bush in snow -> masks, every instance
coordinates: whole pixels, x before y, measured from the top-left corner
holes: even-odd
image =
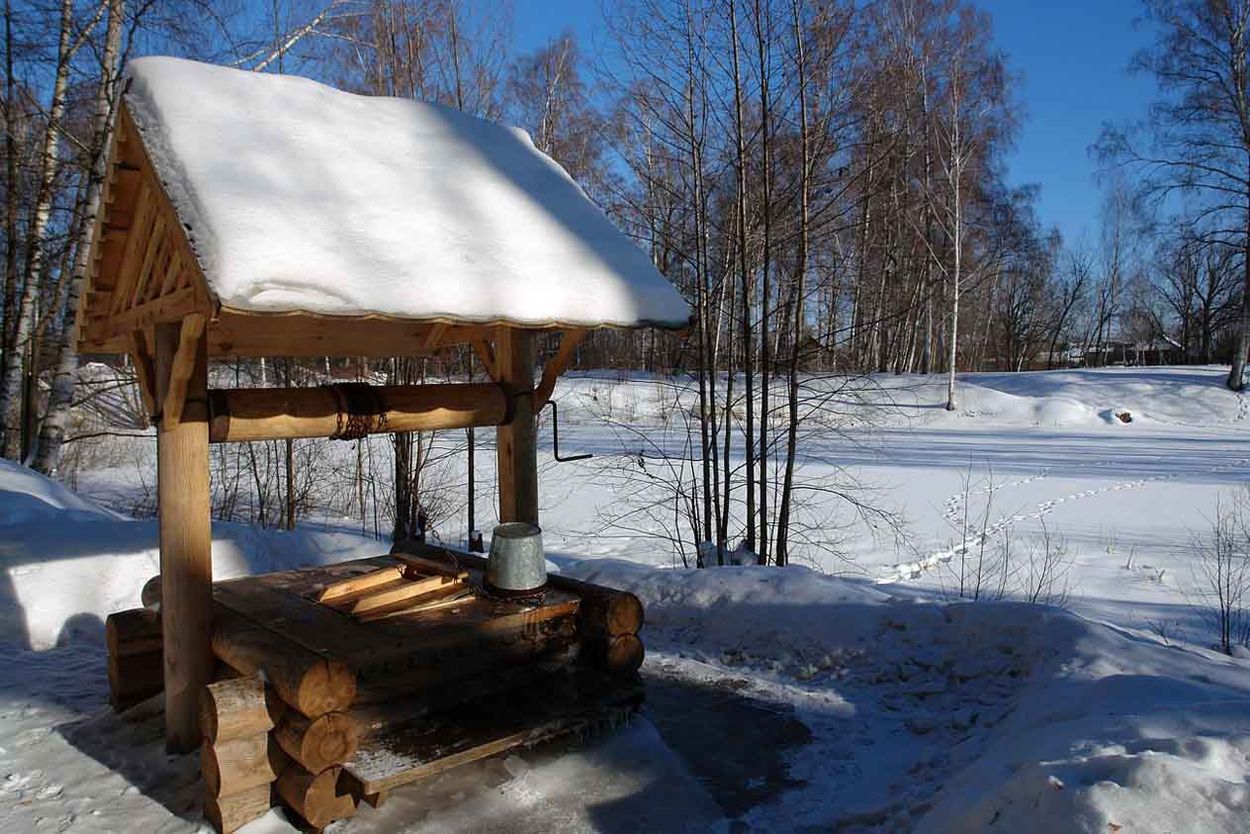
[[[1201,614],[1215,632],[1217,647],[1226,654],[1233,654],[1235,647],[1250,647],[1250,489],[1244,489],[1231,500],[1223,499],[1218,501],[1208,534],[1197,539],[1194,546],[1198,557],[1195,564],[1196,595]]]

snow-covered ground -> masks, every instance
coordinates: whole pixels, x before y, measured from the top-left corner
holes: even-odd
[[[823,405],[805,421],[803,540],[791,568],[686,569],[665,536],[671,520],[635,509],[664,491],[636,477],[683,448],[685,428],[673,403],[691,395],[668,380],[577,374],[560,384],[562,453],[595,452],[591,460],[542,466],[544,536],[560,571],[637,591],[647,604],[648,707],[634,723],[577,748],[524,753],[397,794],[383,809],[364,808],[341,832],[441,831],[821,829],[907,831],[1249,831],[1250,827],[1250,660],[1212,652],[1193,543],[1207,532],[1219,501],[1229,502],[1250,480],[1250,422],[1246,400],[1224,390],[1218,367],[969,375],[960,381],[960,411],[946,413],[940,380],[910,377],[810,381],[808,401]],[[195,831],[195,757],[171,760],[161,751],[159,715],[141,708],[118,718],[106,708],[101,619],[110,611],[137,604],[139,587],[156,569],[156,523],[126,518],[150,477],[149,439],[123,440],[77,476],[78,495],[9,465],[0,472],[0,831]],[[220,577],[348,558],[386,549],[328,510],[292,534],[227,523],[214,525],[214,567]],[[276,811],[247,833],[291,830]],[[884,512],[865,516],[850,511],[847,495]],[[1031,581],[1042,561],[1055,569],[1055,582]],[[464,535],[453,515],[439,531],[451,541]],[[983,599],[967,601],[979,564]],[[489,454],[481,454],[479,478],[490,482]],[[1063,605],[1031,605],[1020,599],[1034,594]]]

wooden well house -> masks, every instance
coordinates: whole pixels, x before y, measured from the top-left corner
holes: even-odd
[[[431,105],[350,95],[301,78],[256,74],[167,58],[135,60],[119,114],[78,324],[82,353],[130,355],[157,434],[161,574],[143,593],[147,606],[109,619],[110,681],[116,707],[164,689],[167,746],[174,751],[202,750],[207,814],[220,830],[232,830],[281,800],[317,828],[385,795],[387,789],[463,762],[576,728],[637,704],[630,677],[641,661],[641,607],[633,596],[554,577],[539,598],[500,601],[480,593],[484,559],[412,545],[378,558],[213,584],[209,444],[282,438],[357,437],[365,433],[496,426],[499,520],[539,523],[535,419],[583,335],[596,327],[684,327],[690,310],[650,262],[523,133]],[[471,345],[492,382],[402,386],[334,385],[312,388],[216,389],[208,385],[211,360],[253,357],[387,357],[427,355],[453,345]],[[560,332],[557,352],[540,370],[536,365],[535,334]]]

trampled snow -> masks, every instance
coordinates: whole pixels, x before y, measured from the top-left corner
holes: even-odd
[[[256,312],[302,311],[332,315],[380,314],[412,319],[449,319],[534,325],[683,326],[689,317],[688,306],[637,245],[616,228],[558,165],[536,149],[527,134],[439,106],[402,99],[356,96],[303,78],[248,72],[174,58],[152,57],[131,61],[127,101],[154,164],[190,236],[210,288],[225,307]]]
[[[524,752],[409,790],[337,827],[339,834],[434,831],[766,830],[1092,832],[1244,832],[1250,829],[1250,661],[1213,652],[1195,583],[1194,538],[1202,536],[1218,497],[1231,497],[1250,480],[1250,431],[1245,400],[1221,388],[1222,368],[970,375],[960,379],[961,412],[945,413],[941,380],[921,377],[816,381],[840,402],[841,422],[811,424],[804,478],[829,481],[854,473],[863,490],[907,519],[898,539],[839,516],[832,498],[816,513],[831,524],[830,539],[791,568],[685,569],[657,530],[605,526],[605,515],[630,499],[615,475],[667,444],[680,451],[674,405],[691,394],[671,379],[582,374],[560,381],[562,451],[595,451],[590,461],[542,464],[544,532],[554,565],[567,574],[636,591],[646,604],[648,706],[631,724],[572,747]],[[16,466],[0,467],[0,665],[0,831],[195,831],[198,790],[194,757],[166,758],[155,704],[115,717],[106,708],[101,620],[110,610],[136,605],[139,587],[156,569],[156,524],[119,515],[150,463],[151,436],[126,441],[138,460],[80,473],[78,495]],[[1063,607],[1026,604],[1013,589],[1002,601],[960,601],[952,586],[961,555],[964,508],[983,525],[989,548],[1010,541],[1021,555],[1046,531],[1065,540],[1068,594]],[[214,568],[221,577],[372,554],[386,548],[324,519],[288,533],[216,522]],[[246,834],[292,831],[277,810],[246,829]],[[479,479],[490,482],[490,454],[479,454]],[[1130,411],[1132,423],[1105,419],[1113,411]],[[459,538],[454,518],[441,533]]]

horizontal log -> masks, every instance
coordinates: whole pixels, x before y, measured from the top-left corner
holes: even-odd
[[[147,653],[108,657],[107,673],[110,692],[110,702],[115,710],[121,711],[163,690],[164,682],[163,653],[158,649]]]
[[[644,645],[636,635],[622,635],[614,638],[599,637],[590,639],[583,647],[583,657],[593,665],[615,675],[631,675],[639,669],[645,657]]]
[[[115,657],[158,652],[162,649],[163,641],[160,613],[146,607],[111,613],[106,620],[106,643],[108,654]]]
[[[357,392],[332,386],[311,388],[221,389],[210,391],[210,442],[228,442],[296,438],[355,436],[365,433],[436,430],[500,425],[511,419],[510,399],[504,388],[489,382],[456,384],[396,386],[370,386]]]
[[[323,828],[331,822],[352,816],[355,812],[357,803],[351,792],[347,790],[340,793],[339,784],[342,768],[333,767],[315,774],[307,770],[294,761],[283,769],[276,783],[277,792],[284,802],[314,828]]]
[[[205,687],[200,697],[200,722],[201,732],[208,741],[215,743],[264,734],[273,728],[274,724],[269,711],[266,699],[266,689],[263,678],[257,674],[217,681]]]
[[[161,586],[161,582],[160,575],[158,574],[148,580],[141,590],[141,602],[144,607],[148,607],[159,604],[160,600]]]
[[[339,660],[326,658],[300,646],[237,614],[224,610],[219,605],[214,620],[212,646],[215,655],[230,666],[247,674],[262,673],[265,679],[287,704],[307,716],[316,717],[326,713],[345,710],[354,700],[356,693],[355,673]]]
[[[217,743],[205,742],[201,748],[201,768],[205,786],[209,796],[218,797],[231,795],[262,785],[269,785],[277,779],[278,773],[287,766],[287,758],[266,732],[255,735]]]
[[[424,699],[438,700],[440,692],[452,693],[454,705],[460,682],[491,675],[503,676],[512,669],[567,665],[578,653],[576,627],[570,615],[531,628],[493,635],[445,647],[414,645],[404,668],[392,668],[383,673],[368,675],[363,673],[359,679],[355,703],[360,705],[383,702],[400,697],[419,694]]]
[[[221,834],[229,834],[266,814],[272,805],[272,792],[271,785],[267,783],[227,796],[216,797],[211,795],[206,796],[204,802],[204,818]]]
[[[319,772],[333,765],[342,764],[350,760],[355,754],[358,742],[358,731],[355,723],[347,714],[335,712],[310,719],[291,711],[278,724],[273,733],[274,739],[288,755],[310,772]]]

